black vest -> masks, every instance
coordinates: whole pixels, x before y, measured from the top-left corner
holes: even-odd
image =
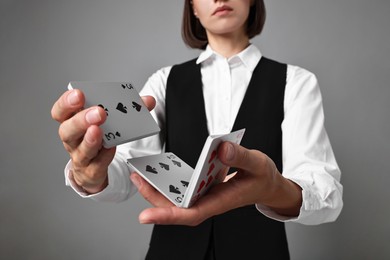
[[[228,260],[233,259],[289,259],[289,254],[284,224],[270,219],[258,212],[254,205],[233,210],[207,220],[195,227],[155,225],[151,239],[150,248],[146,259],[161,260],[170,259],[203,260],[212,246],[216,259]],[[273,159],[280,172],[282,172],[282,139],[281,126],[284,116],[284,96],[287,66],[263,57],[255,68],[246,93],[233,127],[233,131],[243,128],[247,128],[241,145],[247,148],[260,150]],[[166,98],[166,150],[173,152],[194,168],[208,134],[201,78],[200,65],[196,65],[196,60],[192,60],[172,67],[167,83]]]

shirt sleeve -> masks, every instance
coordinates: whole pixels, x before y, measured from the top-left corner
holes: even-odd
[[[108,168],[108,186],[100,192],[95,194],[87,194],[83,189],[74,182],[72,172],[72,164],[70,160],[65,168],[65,181],[66,185],[71,187],[77,194],[84,198],[89,198],[101,202],[120,202],[127,199],[136,192],[136,188],[132,183],[129,178],[131,170],[125,161],[129,158],[161,153],[163,151],[165,142],[165,94],[167,78],[169,74],[171,67],[167,67],[159,70],[150,77],[143,88],[140,92],[141,96],[149,95],[154,97],[156,100],[156,106],[151,112],[153,117],[159,125],[162,131],[159,134],[131,142],[117,146],[117,148],[115,156]]]
[[[324,114],[321,95],[317,79],[313,74],[306,70],[298,67],[289,65],[288,66],[284,108],[285,116],[282,124],[283,152],[283,176],[299,185],[302,189],[302,194],[303,202],[301,207],[299,216],[295,218],[290,218],[279,215],[264,205],[256,205],[259,211],[265,215],[273,219],[286,222],[294,222],[309,225],[314,225],[322,223],[334,221],[340,213],[343,206],[342,196],[343,188],[340,182],[341,173],[336,161],[324,124]]]

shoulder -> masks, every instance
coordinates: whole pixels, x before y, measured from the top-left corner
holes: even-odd
[[[200,73],[200,64],[197,64],[197,59],[192,59],[173,66],[172,67],[168,77],[168,82],[173,83],[171,82],[176,82],[176,84],[185,84],[185,82],[189,79],[193,79],[197,77]]]
[[[167,78],[173,66],[165,66],[167,67],[163,67],[154,72],[149,78],[148,81],[158,80],[162,80]]]
[[[195,68],[197,65],[196,60],[197,62],[197,58],[196,58],[189,60],[172,66],[172,71],[175,72],[179,72],[179,73],[183,72],[192,68]]]
[[[194,64],[196,64],[196,62],[198,58],[194,58],[189,60],[188,60],[181,63],[176,64],[172,67],[183,67],[190,66]]]
[[[149,77],[148,81],[161,81],[161,80],[166,82],[168,80],[167,79],[172,71],[181,70],[188,68],[196,64],[196,58],[180,63],[164,67],[161,68],[154,73]]]
[[[264,62],[266,62],[272,66],[285,66],[287,71],[287,82],[301,79],[308,79],[313,78],[311,79],[316,79],[316,76],[310,71],[306,69],[299,66],[290,64],[272,59],[264,56],[262,56],[261,59]]]
[[[170,73],[172,66],[167,66],[162,68],[161,68],[154,72],[147,80],[142,89],[140,94],[143,95],[150,95],[154,96],[159,93],[164,93],[165,91],[167,79]]]
[[[266,60],[274,66],[279,66],[284,65],[286,69],[286,76],[285,99],[285,107],[289,107],[297,103],[297,101],[302,100],[308,101],[312,100],[321,101],[321,95],[317,77],[314,73],[306,69],[296,65],[285,63],[267,58],[263,56],[262,59]]]
[[[302,99],[315,102],[320,101],[321,103],[321,94],[319,84],[316,75],[312,72],[304,68],[294,65],[289,64],[287,67],[287,73],[285,95],[285,101],[286,105],[296,103],[297,100],[302,100]]]
[[[315,74],[312,72],[308,70],[298,66],[294,65],[288,65],[287,69],[286,90],[286,95],[289,92],[293,93],[293,96],[297,95],[302,92],[308,92],[319,91],[319,87],[318,80]]]
[[[304,68],[294,65],[288,64],[287,67],[287,83],[293,81],[291,82],[308,81],[316,81],[317,83],[317,78],[314,73]]]
[[[196,58],[177,64],[163,67],[154,72],[148,79],[142,89],[141,94],[146,95],[160,95],[162,96],[166,89],[168,79],[172,73],[177,75],[182,73],[189,68],[194,64],[196,65]]]

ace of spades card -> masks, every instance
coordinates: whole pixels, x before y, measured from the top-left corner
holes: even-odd
[[[228,134],[213,136],[207,138],[197,163],[194,169],[173,153],[164,153],[160,154],[128,159],[127,162],[130,167],[139,174],[163,195],[178,207],[189,208],[202,196],[210,189],[215,181],[218,173],[224,166],[219,160],[217,156],[217,150],[220,142],[227,141],[240,144],[245,131],[245,129],[242,129]]]
[[[103,108],[107,115],[106,121],[100,126],[103,132],[103,147],[110,148],[128,142],[156,134],[161,130],[143,102],[137,91],[130,82],[101,82],[79,81],[73,81],[68,84],[68,89],[79,89],[84,93],[85,99],[85,108],[93,106],[99,106]]]

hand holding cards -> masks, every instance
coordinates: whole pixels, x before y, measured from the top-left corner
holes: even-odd
[[[166,153],[142,157],[128,159],[128,164],[147,181],[162,194],[173,203],[177,206],[187,208],[194,204],[196,201],[208,191],[215,181],[218,173],[224,166],[219,160],[217,156],[217,150],[220,143],[224,141],[228,141],[239,144],[243,136],[245,130],[243,129],[226,135],[212,136],[208,137],[203,148],[195,168],[193,169],[176,155],[172,153]]]
[[[136,89],[129,83],[99,82],[69,82],[68,89],[79,89],[85,94],[85,107],[95,106],[97,105],[101,107],[106,111],[107,117],[106,122],[100,126],[103,131],[103,147],[110,148],[120,144],[150,136],[158,133],[160,129],[143,102]]]

